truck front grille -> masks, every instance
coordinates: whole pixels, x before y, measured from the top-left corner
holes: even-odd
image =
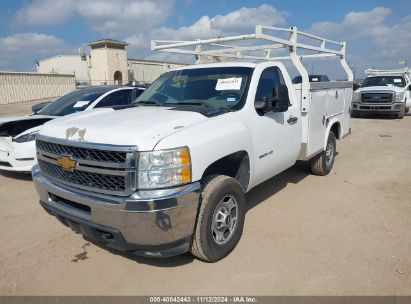
[[[108,191],[113,192],[124,192],[126,187],[125,176],[119,176],[103,174],[94,173],[83,171],[78,170],[68,171],[61,168],[60,166],[49,163],[42,160],[38,160],[39,167],[45,174],[56,178],[61,181],[76,185],[83,186],[90,188]]]
[[[101,150],[85,148],[81,148],[43,141],[37,139],[36,144],[37,149],[58,155],[69,155],[75,158],[80,159],[96,161],[107,162],[121,163],[126,161],[127,152],[113,151]]]
[[[393,101],[393,93],[379,92],[377,93],[361,93],[361,99],[362,103],[370,103],[375,104],[388,103],[392,103]]]
[[[43,173],[53,181],[76,188],[102,193],[114,195],[131,195],[136,189],[136,147],[126,146],[117,146],[68,141],[46,137],[38,135],[36,140],[37,156],[39,166]],[[60,161],[64,157],[70,161],[71,167],[64,169]]]

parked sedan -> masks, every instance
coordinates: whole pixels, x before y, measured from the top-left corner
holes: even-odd
[[[42,125],[48,121],[63,116],[78,112],[91,110],[96,108],[109,107],[120,105],[127,105],[134,101],[146,88],[140,87],[114,86],[98,86],[96,87],[89,87],[76,90],[59,98],[46,106],[38,112],[27,116],[8,117],[0,118],[0,170],[28,172],[36,162],[35,155],[35,137]]]

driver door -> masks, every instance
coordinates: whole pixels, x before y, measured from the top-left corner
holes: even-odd
[[[253,134],[255,134],[254,149],[256,157],[255,158],[256,182],[259,183],[264,181],[279,173],[293,165],[296,161],[300,152],[301,140],[301,118],[299,106],[296,101],[290,100],[292,102],[286,112],[276,112],[270,111],[265,113],[255,114],[259,117],[253,120]],[[267,67],[261,74],[256,93],[255,100],[261,100],[265,97],[269,99],[273,97],[273,87],[285,83],[284,79],[278,67]],[[288,87],[289,93],[293,88]]]

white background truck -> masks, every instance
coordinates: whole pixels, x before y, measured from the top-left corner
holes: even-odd
[[[411,106],[411,71],[407,68],[400,70],[374,70],[370,69],[365,71],[367,77],[364,81],[359,89],[355,91],[353,98],[352,109],[352,113],[354,117],[358,116],[363,113],[395,114],[397,118],[402,119]]]
[[[295,28],[285,29],[257,26],[254,34],[188,42],[153,42],[153,49],[197,55],[198,61],[213,59],[247,59],[260,61],[260,63],[234,61],[192,65],[168,72],[159,77],[137,100],[136,105],[91,111],[68,116],[48,123],[42,128],[36,139],[38,165],[31,171],[43,207],[62,222],[94,241],[116,249],[151,257],[168,257],[189,251],[197,257],[205,261],[215,262],[229,254],[237,244],[242,234],[246,210],[245,193],[257,185],[290,167],[298,160],[310,160],[313,174],[327,175],[332,168],[336,152],[336,140],[349,133],[349,109],[352,97],[352,74],[345,60],[345,45],[301,32]],[[337,56],[346,72],[348,81],[336,82],[310,83],[307,72],[299,59],[309,57]],[[279,59],[290,59],[302,76],[302,83],[293,85],[286,69]],[[283,47],[290,55],[282,57],[271,57],[270,51]],[[298,43],[298,35],[318,43],[314,45]],[[278,31],[290,37],[285,39],[266,33]],[[297,49],[308,50],[315,54],[298,56]],[[68,131],[74,128],[84,130],[81,137]],[[245,46],[233,46],[238,41],[248,41]]]

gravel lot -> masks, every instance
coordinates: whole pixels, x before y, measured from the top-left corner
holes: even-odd
[[[337,144],[338,154],[333,170],[328,177],[311,176],[307,164],[301,163],[252,190],[246,197],[249,205],[243,238],[232,254],[217,264],[207,264],[194,259],[188,254],[165,260],[156,260],[127,256],[108,251],[88,242],[65,227],[41,209],[30,176],[18,174],[0,173],[0,295],[239,295],[411,295],[411,116],[406,116],[403,120],[387,119],[379,117],[352,119],[352,134]],[[29,112],[32,102],[17,106],[0,106],[0,116]]]

